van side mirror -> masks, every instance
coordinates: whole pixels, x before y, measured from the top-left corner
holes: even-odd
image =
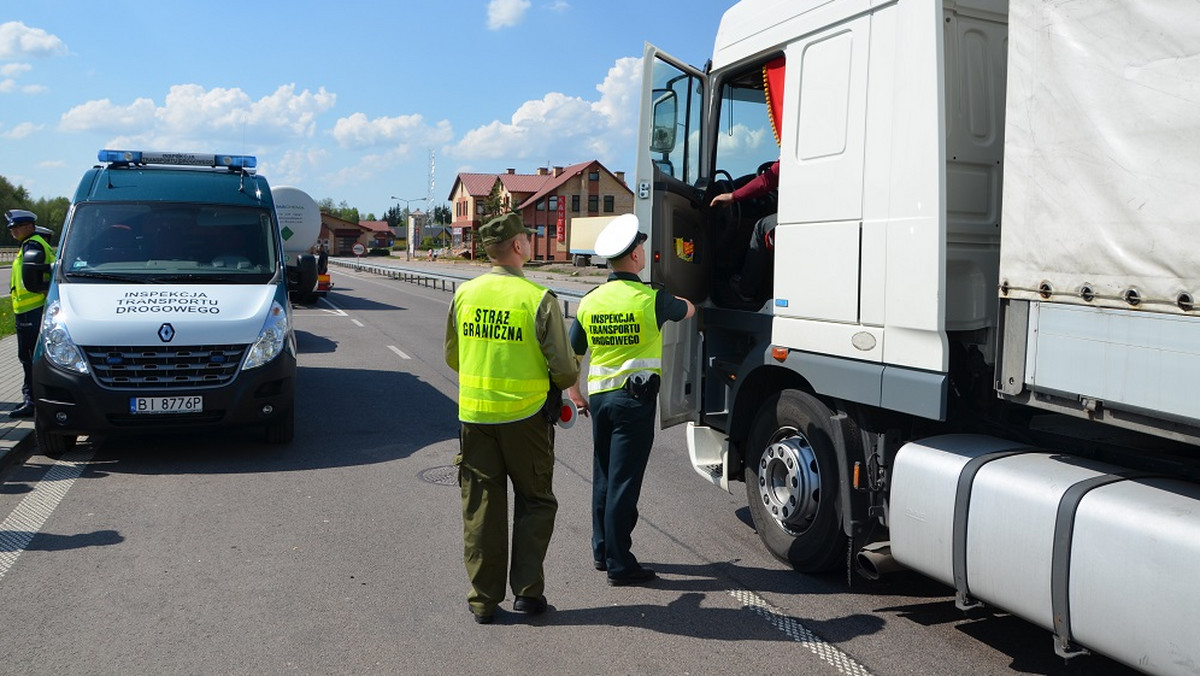
[[[673,90],[665,89],[657,89],[653,91],[652,121],[650,148],[651,152],[668,153],[674,150],[676,143],[676,131],[678,123],[677,114],[677,96]]]
[[[51,264],[39,263],[24,263],[22,266],[22,284],[27,290],[38,293],[45,293],[49,288],[50,284],[49,279],[49,275],[51,268]]]

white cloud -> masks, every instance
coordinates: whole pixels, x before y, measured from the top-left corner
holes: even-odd
[[[564,12],[570,8],[570,4],[564,0],[556,0],[551,2],[546,6],[550,11],[559,12]]]
[[[334,106],[337,97],[322,88],[314,93],[306,89],[297,93],[294,84],[281,86],[270,95],[254,100],[243,90],[221,88],[205,89],[197,84],[171,86],[161,107],[150,98],[140,98],[127,105],[117,105],[106,99],[84,103],[70,110],[61,117],[60,129],[69,132],[95,132],[125,135],[119,140],[141,143],[143,147],[174,148],[209,148],[216,142],[231,144],[271,145],[294,139],[311,137],[316,131],[316,117]]]
[[[0,25],[0,59],[15,59],[61,55],[68,54],[67,46],[56,36],[49,34],[45,30],[37,28],[31,28],[18,21],[8,21]]]
[[[109,99],[93,100],[75,107],[62,115],[59,130],[67,132],[80,132],[95,131],[105,133],[120,133],[153,127],[156,108],[154,102],[147,98],[139,98],[129,105],[125,106],[114,105]]]
[[[617,61],[597,89],[600,95],[595,102],[554,92],[547,94],[541,99],[522,104],[507,123],[496,121],[468,132],[447,153],[466,162],[485,163],[479,160],[534,159],[541,163],[548,158],[564,163],[598,159],[608,165],[615,160],[626,161],[634,146],[637,123],[637,102],[639,97],[641,76],[641,58],[628,57]],[[609,167],[620,170],[625,167]]]
[[[531,5],[530,0],[490,0],[488,7],[488,18],[487,25],[488,29],[493,30],[514,26],[521,22]]]
[[[32,66],[26,63],[11,63],[9,64],[0,65],[0,76],[7,77],[14,77],[18,75],[31,70]]]
[[[36,125],[30,122],[26,122],[17,125],[10,130],[3,133],[3,137],[7,138],[17,140],[26,138],[43,129],[45,125]]]
[[[16,90],[16,81],[10,78],[8,79],[0,80],[0,93],[9,93]]]
[[[448,142],[453,136],[449,121],[443,120],[433,127],[426,124],[423,117],[419,114],[368,119],[366,115],[360,112],[340,119],[335,123],[332,133],[339,146],[343,148],[361,148],[399,144],[438,145]]]

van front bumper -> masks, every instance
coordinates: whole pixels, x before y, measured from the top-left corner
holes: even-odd
[[[60,434],[104,434],[269,424],[290,414],[294,401],[296,357],[286,350],[268,364],[248,371],[240,371],[230,383],[217,387],[134,389],[112,389],[100,386],[90,374],[71,374],[50,366],[44,358],[34,362],[34,397],[38,420],[48,431]],[[203,396],[203,411],[196,413],[131,413],[131,400],[136,397],[150,398],[189,397]]]

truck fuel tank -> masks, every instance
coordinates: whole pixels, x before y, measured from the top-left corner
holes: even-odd
[[[990,603],[1056,633],[1060,654],[1069,655],[1076,643],[1150,673],[1193,673],[1200,660],[1196,631],[1200,624],[1200,585],[1195,582],[1200,555],[1200,486],[985,436],[951,435],[908,443],[898,451],[893,469],[890,508],[891,552],[898,562],[956,588],[960,606],[968,607],[978,600]]]

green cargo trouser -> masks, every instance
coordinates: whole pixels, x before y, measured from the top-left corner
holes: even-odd
[[[464,560],[471,586],[468,601],[473,613],[489,616],[504,599],[508,549],[507,481],[511,479],[514,491],[514,507],[511,568],[509,579],[514,595],[536,597],[544,593],[543,563],[552,534],[558,503],[552,491],[554,427],[546,423],[540,412],[524,420],[499,424],[462,423],[459,455],[455,458],[463,502]]]

